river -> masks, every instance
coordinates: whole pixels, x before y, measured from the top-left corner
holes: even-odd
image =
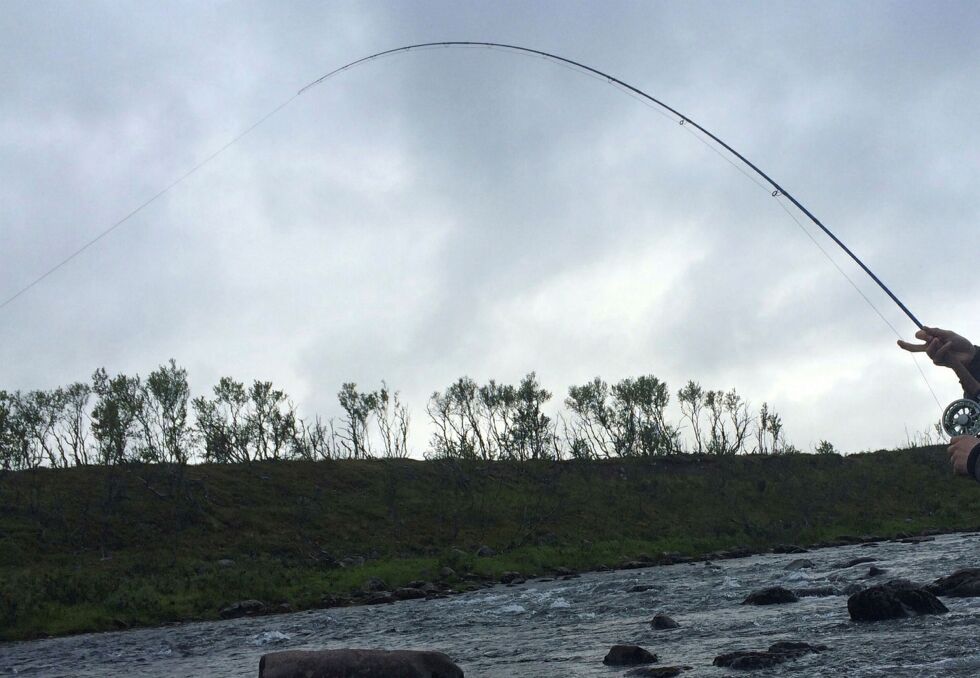
[[[160,628],[85,635],[0,645],[0,675],[37,676],[162,676],[255,677],[261,654],[286,649],[372,648],[441,650],[454,659],[470,678],[624,676],[626,669],[603,666],[602,659],[610,646],[621,643],[638,644],[661,656],[658,665],[688,665],[685,677],[736,675],[743,673],[711,666],[715,655],[736,650],[763,650],[778,640],[799,640],[827,645],[828,650],[749,675],[782,676],[980,676],[980,598],[944,598],[949,614],[873,623],[850,622],[844,595],[802,598],[800,602],[762,607],[739,604],[751,591],[778,584],[792,589],[865,583],[903,578],[925,583],[963,567],[980,566],[980,534],[955,534],[916,544],[889,542],[814,550],[802,555],[761,555],[706,564],[702,562],[634,570],[585,574],[570,580],[534,581],[514,587],[501,586],[437,600],[400,602],[392,605],[330,609],[228,621],[184,624]],[[866,555],[888,573],[867,580],[868,564],[836,569],[835,564]],[[682,627],[667,631],[653,630],[648,622],[658,611],[671,615]],[[812,569],[786,570],[786,565],[799,557],[813,561]],[[652,586],[648,591],[630,592],[634,586]]]

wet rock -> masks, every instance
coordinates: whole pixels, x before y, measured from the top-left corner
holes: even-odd
[[[678,552],[662,552],[657,560],[658,564],[664,565],[689,563],[693,559]]]
[[[860,592],[866,588],[864,586],[858,583],[851,583],[844,587],[841,594],[850,596]]]
[[[643,667],[629,671],[626,675],[631,677],[652,678],[673,678],[679,675],[684,671],[692,669],[690,666],[666,666],[664,667]]]
[[[265,604],[258,600],[250,599],[237,602],[219,611],[219,616],[223,619],[229,619],[247,616],[252,616],[264,613],[267,610]]]
[[[409,600],[427,598],[427,591],[417,588],[402,587],[404,588],[399,588],[392,592],[392,596],[397,600]]]
[[[370,605],[389,604],[395,602],[395,599],[392,593],[387,591],[380,591],[369,594],[362,602],[366,605]]]
[[[575,576],[577,573],[569,568],[561,566],[553,568],[554,575],[562,577]]]
[[[492,557],[496,555],[496,551],[490,547],[482,544],[476,552],[476,556],[485,558],[488,557]]]
[[[794,559],[788,563],[782,568],[785,570],[795,570],[806,569],[815,567],[814,563],[808,559]]]
[[[376,592],[389,590],[387,584],[380,578],[373,577],[366,580],[362,585],[362,590],[366,592]]]
[[[796,659],[810,652],[820,652],[826,650],[826,646],[797,642],[783,641],[772,645],[767,651],[738,651],[717,656],[713,661],[713,665],[738,670],[749,670],[769,668],[787,661]]]
[[[650,567],[654,564],[647,561],[635,560],[630,561],[626,561],[619,565],[619,569],[638,569]]]
[[[680,625],[670,617],[661,613],[654,616],[650,623],[653,628],[659,630],[666,630],[678,628]]]
[[[869,570],[866,576],[868,578],[879,576],[886,573],[887,570],[872,565]]]
[[[655,589],[654,585],[635,585],[628,590],[629,593],[639,593]]]
[[[522,577],[517,577],[506,583],[506,586],[512,587],[513,586],[517,586],[526,583],[526,579]]]
[[[780,604],[797,602],[798,598],[792,591],[780,586],[776,586],[752,592],[741,604],[762,605]]]
[[[878,558],[868,557],[860,557],[832,565],[830,569],[844,569],[852,567],[856,565],[877,562]]]
[[[935,595],[954,597],[980,597],[980,568],[966,568],[957,571],[946,577],[940,578],[925,588]]]
[[[499,578],[499,582],[506,584],[511,583],[517,579],[523,579],[520,573],[512,571],[508,571],[502,573]]]
[[[397,651],[342,649],[340,650],[306,651],[293,650],[266,654],[261,658],[259,666],[259,678],[294,678],[300,676],[323,678],[346,676],[365,678],[463,678],[463,672],[447,655],[438,652],[401,650]]]
[[[902,580],[894,580],[885,584],[870,587],[849,597],[847,604],[849,615],[853,621],[875,621],[927,614],[940,614],[949,611],[935,595],[923,588]]]
[[[278,613],[290,613],[294,611],[293,606],[289,603],[284,602],[276,606],[275,611]]]
[[[319,602],[319,606],[322,608],[328,608],[346,606],[350,604],[351,602],[350,598],[333,594],[327,594],[322,596]]]
[[[838,595],[838,591],[833,586],[823,586],[819,587],[814,587],[795,589],[794,592],[799,598],[808,597],[825,597]]]
[[[613,645],[603,660],[604,664],[612,666],[630,666],[642,664],[654,663],[658,659],[656,655],[636,645]]]

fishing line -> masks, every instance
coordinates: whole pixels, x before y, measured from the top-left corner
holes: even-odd
[[[530,48],[500,43],[471,41],[444,41],[410,45],[382,51],[358,59],[326,73],[298,90],[295,94],[195,165],[167,186],[12,295],[0,303],[2,309],[127,222],[134,216],[174,188],[309,90],[339,74],[362,64],[404,52],[444,48],[484,48],[525,55],[534,55],[611,84],[650,105],[656,105],[658,111],[665,115],[671,114],[680,126],[694,128],[711,140],[714,144],[693,134],[761,187],[765,188],[760,179],[771,188],[773,197],[784,196],[828,236],[879,286],[918,328],[922,329],[923,325],[898,297],[828,228],[792,195],[743,155],[685,114],[622,80],[585,64],[547,52]],[[724,149],[732,157],[726,157],[717,146]],[[750,175],[746,168],[751,169],[755,176]],[[733,160],[741,161],[741,167]]]

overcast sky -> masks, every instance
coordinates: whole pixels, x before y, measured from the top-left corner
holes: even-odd
[[[846,452],[896,446],[937,419],[940,411],[908,355],[896,349],[892,333],[772,198],[673,122],[607,84],[540,59],[483,49],[439,49],[372,61],[311,89],[211,163],[0,312],[0,389],[49,388],[87,378],[96,367],[144,375],[171,357],[189,370],[194,394],[205,393],[222,375],[273,380],[291,395],[302,415],[337,415],[336,392],[345,380],[375,389],[384,378],[412,407],[418,440],[424,440],[426,397],[461,376],[514,382],[533,369],[559,405],[570,384],[654,373],[675,391],[691,378],[710,388],[735,388],[756,407],[766,400],[783,416],[790,441],[807,450],[824,438]],[[309,2],[66,3],[6,1],[0,16],[0,298],[7,298],[319,76],[356,58],[401,45],[438,40],[485,40],[523,45],[579,60],[644,89],[700,122],[765,170],[837,232],[926,324],[949,326],[980,342],[976,304],[980,179],[980,3],[714,2]],[[904,336],[915,331],[911,322],[835,249],[831,253]],[[923,363],[943,405],[958,396],[956,380]]]

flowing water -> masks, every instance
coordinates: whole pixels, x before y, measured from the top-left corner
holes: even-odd
[[[623,676],[628,669],[603,666],[602,658],[613,643],[638,644],[660,655],[659,665],[686,665],[692,667],[683,677],[737,675],[742,673],[711,666],[715,655],[736,650],[763,650],[778,640],[799,640],[827,645],[829,649],[751,675],[778,676],[980,676],[980,599],[944,598],[949,614],[873,623],[850,622],[844,596],[806,597],[795,603],[761,607],[739,605],[748,593],[774,584],[794,588],[847,585],[901,577],[925,583],[963,567],[980,566],[980,534],[957,534],[917,544],[883,543],[815,550],[803,555],[770,555],[625,571],[586,574],[574,579],[493,588],[437,600],[403,602],[392,605],[331,609],[229,621],[200,623],[0,645],[0,675],[47,676],[255,676],[261,654],[286,649],[372,648],[441,650],[454,659],[469,677]],[[834,565],[859,556],[874,557],[887,574],[866,580],[869,564],[842,569]],[[655,631],[648,622],[657,611],[667,613],[680,623],[680,629]],[[788,571],[785,566],[796,558],[810,558],[815,568]],[[628,592],[635,585],[653,586],[645,592]]]

